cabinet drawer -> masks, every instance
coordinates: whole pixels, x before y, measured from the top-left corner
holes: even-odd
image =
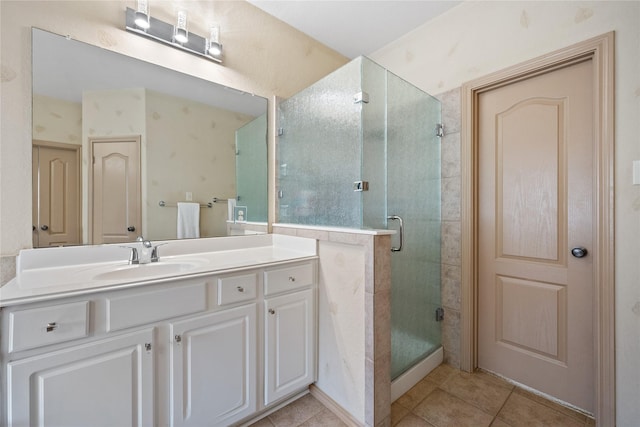
[[[207,306],[206,289],[206,281],[184,284],[163,289],[155,289],[137,294],[112,297],[107,298],[107,331],[115,331],[184,315],[196,313],[206,310]]]
[[[265,295],[269,295],[309,286],[314,283],[314,267],[312,263],[307,264],[266,271],[264,274],[264,291]]]
[[[232,276],[219,278],[217,282],[218,300],[218,305],[225,305],[250,300],[256,298],[257,290],[257,273],[247,274],[248,275]]]
[[[88,336],[89,301],[81,301],[59,305],[10,312],[9,317],[9,352],[14,352],[67,341],[82,338]]]

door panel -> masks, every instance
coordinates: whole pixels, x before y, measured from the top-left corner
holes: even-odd
[[[256,304],[247,305],[199,317],[178,321],[171,324],[171,334],[174,338],[171,353],[173,380],[170,394],[173,411],[173,426],[224,426],[229,425],[255,412],[257,408],[256,391],[257,386],[256,333]]]
[[[147,329],[133,333],[52,352],[8,363],[7,367],[8,397],[7,417],[9,426],[105,426],[153,426],[153,352],[146,350],[144,344],[153,344],[153,329]]]
[[[570,256],[571,247],[583,246],[593,250],[593,149],[593,71],[591,59],[486,91],[479,95],[478,238],[479,317],[478,322],[478,365],[586,410],[593,411],[594,394],[593,319],[593,268],[590,256],[578,259]]]
[[[305,290],[268,299],[264,301],[265,311],[265,389],[264,404],[268,405],[287,395],[308,385],[314,381],[315,371],[313,363],[315,351],[313,321],[315,317],[315,311],[313,307],[313,290]]]
[[[80,244],[80,190],[79,147],[70,147],[34,145],[33,149],[34,217],[34,247],[43,247]]]
[[[142,234],[141,220],[140,143],[139,138],[130,140],[92,140],[93,164],[92,180],[93,184],[92,221],[93,227],[92,240],[93,244],[135,241],[136,237]]]

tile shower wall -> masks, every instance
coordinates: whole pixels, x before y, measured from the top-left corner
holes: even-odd
[[[460,361],[460,305],[461,283],[461,267],[460,263],[461,241],[460,189],[461,184],[460,149],[460,89],[457,88],[436,96],[442,102],[442,120],[444,128],[444,136],[441,142],[442,181],[441,196],[442,231],[441,244],[441,303],[445,310],[445,315],[442,327],[442,343],[444,350],[444,362],[459,369]]]

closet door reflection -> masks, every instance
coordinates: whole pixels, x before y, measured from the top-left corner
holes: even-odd
[[[131,138],[100,140],[95,139],[90,141],[93,155],[92,176],[92,201],[89,215],[92,221],[92,243],[96,244],[135,241],[137,237],[143,234],[141,224],[140,143],[140,137]]]
[[[81,243],[80,228],[80,146],[42,141],[33,141],[33,244],[34,248],[69,245],[77,245]]]

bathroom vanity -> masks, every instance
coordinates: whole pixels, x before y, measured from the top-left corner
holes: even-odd
[[[116,245],[81,248],[60,248],[23,251],[18,259],[18,277],[0,289],[2,389],[2,423],[8,426],[31,425],[100,426],[207,425],[224,426],[249,419],[306,389],[316,378],[316,315],[317,261],[316,240],[277,235],[248,236],[171,242],[161,248],[160,262],[142,265],[127,265],[127,252]]]

